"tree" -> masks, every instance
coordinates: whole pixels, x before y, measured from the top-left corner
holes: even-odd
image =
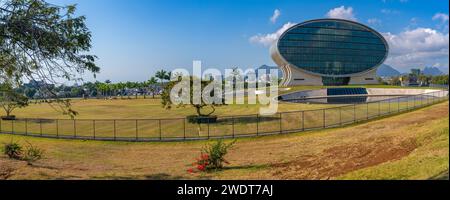
[[[11,84],[7,83],[3,83],[0,87],[1,93],[0,100],[0,104],[4,110],[6,114],[6,117],[11,117],[11,113],[17,108],[25,107],[28,106],[28,98],[25,96],[16,92],[11,85]]]
[[[58,99],[55,93],[46,87],[50,83],[56,84],[58,80],[65,79],[71,81],[81,80],[80,75],[87,71],[94,73],[94,76],[100,69],[95,63],[97,57],[86,53],[91,49],[91,34],[85,23],[86,18],[83,16],[75,16],[76,5],[63,6],[59,6],[48,3],[43,0],[2,0],[0,3],[0,79],[8,79],[18,84],[23,80],[38,80],[46,82],[39,90],[45,90],[55,98],[55,102],[60,103],[63,113],[73,115],[77,114],[70,109],[70,104],[66,101]]]
[[[170,77],[167,72],[168,71],[162,70],[159,71],[157,71],[155,75],[155,77],[159,79],[161,83],[162,84],[164,80],[167,80],[168,75],[169,77],[170,79]]]
[[[82,88],[78,87],[72,87],[70,93],[72,98],[73,97],[80,97],[84,95],[84,90]]]
[[[157,85],[157,79],[155,77],[151,77],[147,82],[147,84],[151,93],[152,93],[152,97],[154,100],[155,96],[155,92],[156,93],[158,89],[156,83]]]
[[[192,86],[194,85],[194,80],[196,77],[189,76],[190,83],[189,100],[189,105],[193,107],[194,108],[196,112],[198,117],[207,117],[211,115],[215,112],[216,107],[219,106],[225,105],[223,94],[219,94],[221,95],[220,101],[219,103],[215,102],[206,102],[202,97],[200,103],[195,103],[194,100],[194,90]],[[172,102],[171,93],[172,89],[179,83],[183,80],[180,79],[178,80],[169,82],[164,89],[162,95],[161,95],[163,107],[167,109],[171,109],[174,102]],[[212,81],[210,81],[200,80],[201,86],[201,91],[203,91],[208,85],[212,83]],[[208,107],[210,107],[211,111],[207,113],[204,113],[203,110]],[[218,94],[214,94],[214,90],[213,89],[209,96],[215,96]],[[187,105],[185,104],[179,104],[178,107],[184,107]]]

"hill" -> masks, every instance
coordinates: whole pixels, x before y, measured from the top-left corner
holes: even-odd
[[[425,75],[429,75],[434,76],[443,75],[444,73],[439,69],[435,67],[425,67],[423,71],[421,72]]]
[[[384,77],[388,77],[397,76],[401,75],[401,73],[392,67],[388,65],[384,64],[379,67],[377,72],[377,76]]]

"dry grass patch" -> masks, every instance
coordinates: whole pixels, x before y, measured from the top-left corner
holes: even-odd
[[[8,159],[4,156],[0,155],[0,178],[9,179],[329,179],[337,178],[345,174],[359,170],[381,165],[385,163],[397,161],[414,154],[421,146],[429,146],[422,141],[434,140],[435,136],[429,135],[448,126],[448,102],[446,102],[409,113],[348,127],[294,134],[273,136],[259,138],[239,139],[235,146],[226,157],[231,164],[222,171],[215,173],[195,175],[189,175],[186,171],[206,141],[192,142],[160,143],[138,143],[60,140],[22,137],[18,136],[0,135],[0,143],[5,143],[12,140],[22,142],[26,140],[45,150],[46,156],[31,167]],[[448,160],[448,141],[447,144],[439,143],[434,151],[441,151],[446,148],[447,154],[436,154]],[[426,174],[436,175],[441,172],[435,172],[439,167],[430,169]],[[409,176],[405,178],[426,178],[426,176]],[[352,176],[356,179],[363,178],[360,176]],[[415,173],[423,173],[420,169]],[[426,157],[430,155],[420,154]]]

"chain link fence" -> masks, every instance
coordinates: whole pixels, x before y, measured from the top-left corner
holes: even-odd
[[[118,141],[175,141],[209,139],[229,138],[248,137],[299,132],[316,129],[322,129],[342,126],[423,107],[448,100],[448,91],[444,90],[412,96],[405,96],[367,103],[355,104],[323,109],[286,112],[279,113],[269,116],[263,115],[219,116],[215,123],[189,123],[186,118],[155,119],[57,119],[37,119],[27,118],[11,120],[0,120],[0,133],[53,138]]]

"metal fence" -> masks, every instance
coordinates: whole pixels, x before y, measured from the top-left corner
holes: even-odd
[[[226,116],[218,117],[215,123],[189,123],[186,118],[155,119],[50,119],[35,119],[27,118],[12,120],[0,120],[0,133],[9,134],[54,138],[119,141],[174,141],[227,138],[247,137],[300,132],[308,130],[338,127],[410,110],[434,104],[448,99],[448,91],[442,90],[418,95],[398,97],[374,102],[348,105],[323,109],[286,112],[278,113],[270,116],[254,115]]]

